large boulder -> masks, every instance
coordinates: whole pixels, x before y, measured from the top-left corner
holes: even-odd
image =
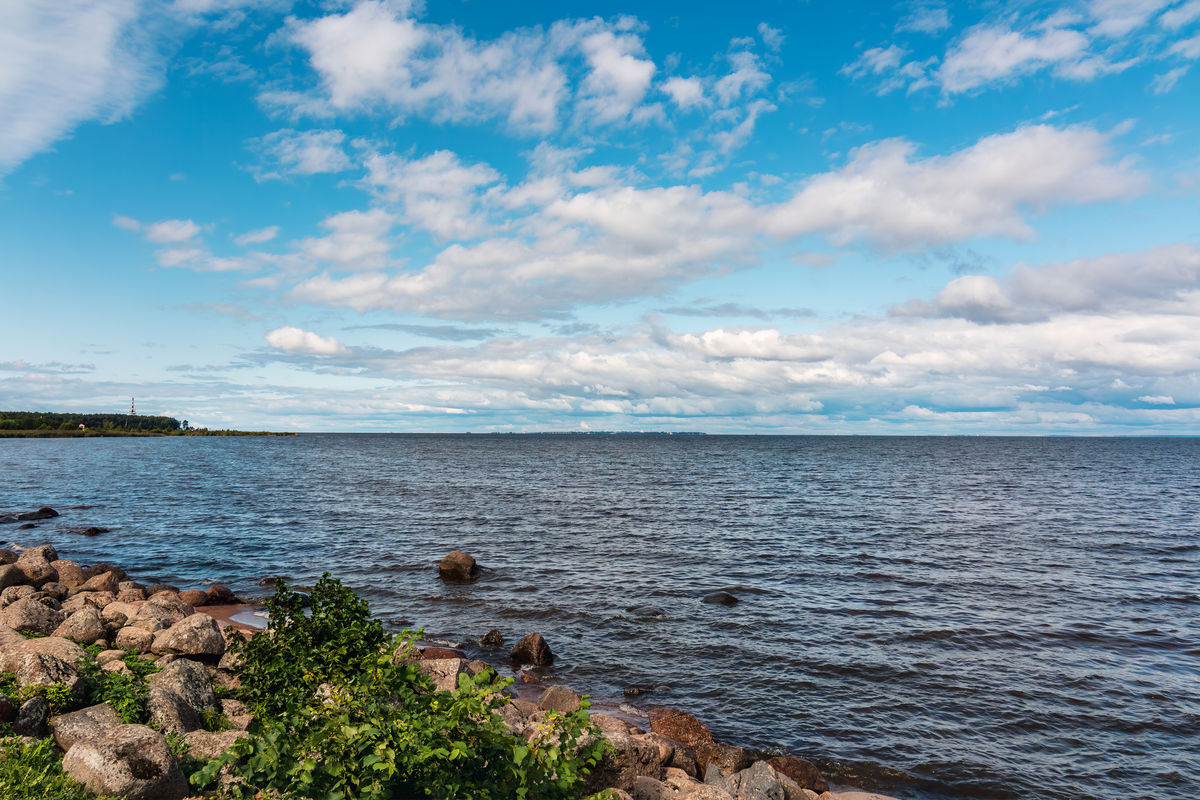
[[[51,688],[57,686],[66,687],[72,700],[78,702],[83,699],[86,688],[77,668],[54,655],[34,654],[30,653],[23,658],[15,673],[17,685],[21,687],[23,693],[35,687]]]
[[[195,613],[176,623],[166,630],[155,634],[151,648],[152,652],[161,655],[175,654],[217,662],[225,651],[225,639],[216,620],[204,613]]]
[[[76,742],[86,738],[93,738],[102,734],[104,730],[121,726],[123,721],[114,709],[107,702],[69,713],[52,716],[49,720],[49,726],[56,742],[61,750],[67,753]]]
[[[63,759],[62,769],[72,778],[97,795],[120,797],[126,800],[179,800],[188,794],[188,785],[162,734],[143,725],[123,725],[104,731],[99,735],[78,740]]]
[[[727,606],[735,605],[739,602],[739,598],[732,594],[726,591],[718,591],[706,595],[701,601],[706,604],[719,604]]]
[[[480,568],[473,557],[463,551],[454,551],[445,556],[439,563],[439,575],[442,580],[453,583],[465,583],[474,580],[480,573]]]
[[[59,637],[49,637],[28,639],[4,626],[0,626],[0,672],[16,672],[26,656],[31,654],[52,655],[70,665],[76,665],[86,654],[82,647],[72,641]]]
[[[0,694],[0,723],[6,723],[12,720],[17,710],[14,704],[13,699],[4,694]]]
[[[213,584],[206,590],[207,600],[207,604],[233,604],[239,602],[233,591],[227,586],[220,584]]]
[[[19,557],[17,553],[9,549],[0,549],[0,565],[6,565],[13,564]]]
[[[778,772],[765,761],[759,760],[746,769],[728,775],[714,765],[710,766],[705,776],[705,783],[725,790],[737,800],[788,800],[786,793]]]
[[[80,585],[76,587],[76,592],[107,592],[115,596],[119,589],[119,578],[115,572],[109,571],[87,579]]]
[[[201,590],[184,590],[179,593],[179,596],[182,601],[194,607],[202,606],[206,604],[208,600],[208,594]]]
[[[54,518],[60,516],[59,512],[48,506],[43,506],[35,511],[18,513],[15,518],[19,521],[37,521]],[[43,545],[42,547],[49,548],[53,553],[53,549],[48,545]]]
[[[28,584],[9,585],[0,592],[0,609],[5,608],[19,600],[37,594],[38,590],[34,587]]]
[[[815,765],[805,759],[788,755],[769,758],[768,763],[780,773],[794,781],[802,788],[811,790],[819,794],[829,791],[829,785]]]
[[[114,637],[113,647],[123,650],[131,650],[136,653],[141,654],[149,652],[153,642],[154,634],[146,629],[132,626],[128,626],[119,629]]]
[[[587,776],[585,784],[585,794],[593,793],[605,788],[614,787],[632,793],[639,775],[661,781],[665,774],[666,765],[663,758],[663,753],[656,741],[648,741],[637,734],[631,733],[620,725],[602,726],[604,737],[612,747],[606,749],[600,761]],[[592,715],[594,723],[602,715]]]
[[[151,721],[157,723],[165,730],[183,733],[202,728],[204,713],[220,713],[220,706],[213,691],[211,678],[202,665],[187,659],[178,659],[150,677],[148,702]]]
[[[38,598],[30,596],[17,601],[0,611],[0,622],[17,631],[30,631],[47,636],[51,635],[67,619],[65,614],[40,602]]]
[[[518,664],[526,664],[536,666],[546,666],[552,664],[555,657],[542,636],[537,633],[530,633],[517,642],[510,654],[511,660]]]
[[[707,727],[692,715],[679,709],[659,708],[649,711],[650,726],[653,732],[682,743],[690,749],[695,757],[699,771],[703,774],[710,763],[730,773],[738,771],[751,765],[754,760],[749,752],[740,747],[716,742]]]
[[[432,679],[436,690],[441,691],[452,692],[457,688],[459,675],[468,674],[466,658],[445,658],[443,659],[421,659],[416,662],[419,671]]]
[[[553,711],[563,713],[570,713],[576,711],[580,708],[581,699],[579,695],[569,688],[561,685],[551,685],[539,699],[538,708],[543,711]]]
[[[53,636],[60,637],[72,640],[83,645],[89,645],[105,636],[105,629],[100,617],[94,608],[85,608],[72,614],[54,630]]]
[[[19,736],[27,736],[37,738],[42,738],[46,735],[47,724],[50,714],[50,705],[44,697],[36,696],[24,702],[19,708],[16,719],[12,726],[12,732]]]
[[[182,736],[188,747],[189,756],[206,760],[217,758],[237,741],[248,736],[244,730],[231,730],[219,732],[201,731],[188,732]]]
[[[83,570],[79,565],[72,561],[64,559],[58,559],[50,562],[51,567],[55,569],[58,574],[58,579],[60,583],[72,589],[84,583],[86,579],[84,578]]]
[[[40,586],[45,583],[58,580],[58,573],[51,565],[51,561],[57,560],[57,554],[51,545],[41,545],[43,546],[28,549],[21,554],[15,564],[25,575],[29,583],[36,586]]]
[[[226,698],[220,700],[220,707],[222,715],[228,719],[235,729],[242,730],[247,730],[254,720],[254,716],[243,702],[235,699]]]

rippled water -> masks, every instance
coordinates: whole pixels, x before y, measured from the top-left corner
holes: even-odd
[[[0,526],[0,537],[31,545],[46,539],[79,561],[109,559],[182,586],[216,579],[253,593],[260,578],[280,573],[306,584],[328,569],[370,598],[375,612],[396,626],[424,626],[431,637],[462,643],[498,626],[509,641],[531,629],[543,632],[560,658],[551,676],[616,703],[630,685],[657,687],[631,704],[673,704],[692,710],[728,741],[782,748],[817,758],[837,780],[910,798],[1195,799],[1200,787],[1200,440],[919,438],[308,435],[289,438],[0,440],[0,511],[53,505],[65,514],[31,532]],[[451,549],[469,550],[488,570],[476,585],[446,588],[436,579],[435,561]],[[703,594],[731,590],[743,601],[734,607],[701,604]],[[90,539],[68,531],[87,524],[113,531]]]

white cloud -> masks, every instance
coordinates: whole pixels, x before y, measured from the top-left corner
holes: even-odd
[[[1196,35],[1188,39],[1182,40],[1173,44],[1169,50],[1171,54],[1180,56],[1189,59],[1195,59],[1200,58],[1200,35]]]
[[[960,93],[1054,65],[1076,63],[1082,60],[1089,44],[1088,38],[1081,32],[1071,29],[1052,27],[1038,32],[1023,32],[1014,30],[1004,25],[985,25],[975,26],[947,53],[937,74],[942,88],[949,93]]]
[[[272,347],[291,353],[317,355],[343,355],[351,352],[334,337],[322,337],[313,332],[294,327],[287,326],[272,330],[265,335],[265,339]]]
[[[277,179],[289,175],[308,175],[343,172],[354,166],[342,147],[346,137],[341,130],[317,130],[299,131],[291,129],[283,129],[249,141],[250,148],[259,154],[264,163],[255,170],[257,180]]]
[[[139,231],[141,227],[140,221],[131,217],[119,215],[114,215],[113,220],[114,226],[129,231]]]
[[[196,236],[201,230],[200,226],[191,220],[168,219],[158,222],[146,224],[144,235],[147,241],[157,243],[177,243],[186,241]]]
[[[368,172],[365,182],[380,198],[401,205],[405,221],[448,239],[473,238],[485,232],[490,227],[476,208],[479,190],[500,180],[500,174],[485,164],[465,165],[454,152],[440,150],[422,158],[408,159],[394,155],[372,154],[364,162]]]
[[[585,36],[579,44],[591,70],[584,81],[581,104],[587,116],[603,122],[611,122],[627,118],[641,102],[649,87],[656,69],[652,61],[641,57],[645,51],[639,38],[629,34],[617,35],[610,31],[604,30]]]
[[[308,258],[329,264],[340,270],[377,270],[391,265],[389,234],[395,223],[394,217],[385,210],[376,208],[366,211],[348,211],[331,216],[322,221],[321,225],[333,232],[323,237],[307,238],[301,242],[301,250]]]
[[[1094,20],[1091,32],[1095,35],[1113,38],[1125,36],[1148,23],[1159,11],[1175,2],[1175,0],[1092,0],[1088,9]]]
[[[763,68],[758,56],[748,51],[737,51],[729,54],[728,58],[732,67],[732,71],[717,81],[713,87],[715,95],[723,105],[729,105],[748,95],[756,93],[766,87],[772,78]]]
[[[757,26],[757,30],[765,46],[772,51],[779,51],[786,37],[784,35],[781,29],[774,28],[764,21]]]
[[[947,8],[939,4],[921,4],[897,23],[895,29],[897,33],[910,31],[934,35],[952,26]]]
[[[783,238],[821,232],[840,245],[862,238],[885,250],[902,250],[991,235],[1028,239],[1034,234],[1025,221],[1025,213],[1058,204],[1087,202],[1133,195],[1145,189],[1145,180],[1129,162],[1114,162],[1106,136],[1094,130],[1037,125],[986,137],[972,146],[946,156],[915,159],[915,146],[903,140],[887,140],[858,148],[844,168],[813,177],[792,199],[767,212],[767,231]]]
[[[1136,398],[1137,401],[1142,403],[1160,405],[1175,405],[1175,401],[1172,395],[1144,395]]]
[[[1170,92],[1182,78],[1186,75],[1189,70],[1189,65],[1183,65],[1172,69],[1165,73],[1156,76],[1152,82],[1150,87],[1154,94],[1165,94]]]
[[[1176,29],[1188,24],[1193,21],[1200,18],[1200,0],[1189,0],[1180,5],[1166,11],[1159,17],[1159,21],[1165,28]]]
[[[663,91],[670,96],[673,102],[681,108],[685,109],[705,103],[705,95],[702,81],[694,77],[687,78],[675,76],[667,80],[662,87]]]
[[[249,231],[235,238],[235,243],[241,246],[245,246],[251,244],[261,244],[272,240],[276,238],[280,230],[279,226],[271,226],[260,229]]]
[[[95,120],[110,124],[123,118],[162,82],[165,59],[159,48],[170,45],[170,38],[149,30],[156,27],[153,15],[139,17],[143,5],[135,0],[60,0],[50,3],[33,0],[9,0],[0,7],[0,109],[0,176],[35,154],[46,150],[84,121]]]

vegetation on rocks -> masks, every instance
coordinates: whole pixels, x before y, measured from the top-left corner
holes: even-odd
[[[312,591],[310,615],[304,615],[302,598],[281,583],[268,605],[273,635],[233,640],[229,649],[244,660],[240,668],[245,700],[257,717],[249,735],[191,777],[196,788],[213,787],[223,769],[238,777],[222,790],[231,797],[249,798],[264,790],[289,797],[329,800],[378,800],[401,797],[555,800],[580,796],[585,771],[598,762],[605,746],[589,723],[586,706],[569,714],[549,713],[537,735],[526,739],[509,732],[497,710],[510,701],[504,691],[512,681],[498,679],[490,672],[461,676],[454,692],[437,691],[418,666],[412,631],[391,638],[369,614],[367,603],[327,574]]]
[[[0,796],[8,800],[91,800],[96,797],[63,773],[61,767],[61,756],[52,739],[28,742],[15,738],[0,739]]]

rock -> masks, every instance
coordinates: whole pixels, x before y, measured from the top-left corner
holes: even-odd
[[[245,664],[243,654],[231,651],[227,651],[220,659],[217,665],[219,669],[234,672],[240,671]]]
[[[165,584],[153,584],[144,588],[144,590],[148,598],[152,597],[163,592],[175,594],[179,594],[179,589],[173,585]]]
[[[19,513],[15,516],[18,521],[37,521],[54,518],[60,516],[59,512],[48,506],[43,506],[36,511]]]
[[[242,730],[246,730],[254,720],[254,717],[243,702],[232,699],[222,699],[220,702],[221,713],[229,720],[235,729]]]
[[[483,673],[494,672],[493,668],[487,662],[480,660],[473,660],[468,663],[466,668],[469,674],[475,677]]]
[[[86,656],[85,650],[77,644],[66,639],[58,637],[50,637],[26,639],[5,626],[0,628],[0,672],[16,672],[27,655],[33,654],[54,656],[68,664],[73,665]]]
[[[63,610],[72,613],[85,607],[91,607],[100,612],[115,600],[114,595],[108,592],[84,592],[79,594],[77,590],[63,605]]]
[[[86,738],[93,738],[102,734],[105,729],[118,727],[124,723],[115,710],[105,702],[70,713],[52,716],[48,723],[56,742],[61,750],[67,753],[77,741]]]
[[[126,800],[180,800],[188,794],[188,785],[162,734],[142,725],[122,725],[116,728],[105,730],[102,735],[83,739],[75,743],[62,762],[63,771],[97,795],[120,797]]]
[[[568,687],[557,685],[553,685],[548,688],[539,700],[538,709],[544,711],[554,711],[562,713],[570,713],[580,709],[580,696]]]
[[[737,604],[740,600],[734,595],[725,591],[719,591],[706,595],[701,602],[708,604],[721,604],[727,606],[731,606]]]
[[[199,590],[185,590],[179,593],[180,600],[194,607],[206,604],[208,600],[208,596],[206,592]]]
[[[129,587],[127,588],[122,588],[118,593],[116,597],[117,602],[130,603],[145,601],[146,597],[144,590],[136,587]]]
[[[510,654],[511,660],[519,664],[529,664],[535,666],[546,666],[552,664],[555,658],[544,638],[539,633],[529,633],[516,643]]]
[[[103,607],[100,616],[102,624],[109,630],[119,630],[127,626],[139,613],[143,606],[117,601],[113,601]]]
[[[233,604],[239,601],[231,589],[224,585],[218,584],[214,584],[207,589],[207,604],[211,604],[215,605],[222,604]]]
[[[442,580],[453,583],[467,583],[477,578],[480,573],[480,569],[473,557],[463,551],[454,551],[445,556],[439,563],[439,575]]]
[[[26,576],[26,581],[38,588],[46,583],[58,580],[58,574],[47,559],[37,556],[30,556],[30,551],[26,551],[14,565]]]
[[[115,660],[102,665],[101,669],[106,672],[111,672],[129,676],[133,676],[135,674],[125,662],[121,660]]]
[[[673,787],[661,781],[644,776],[639,776],[635,778],[632,794],[634,800],[675,800],[676,793]]]
[[[31,522],[27,522],[18,526],[17,530],[23,531],[36,529],[38,526]],[[12,517],[12,521],[16,521],[16,517]]]
[[[31,631],[47,636],[52,635],[56,628],[65,621],[66,615],[62,612],[49,607],[40,602],[37,598],[30,596],[19,600],[0,611],[0,622],[17,631]]]
[[[12,585],[0,591],[0,608],[5,608],[20,599],[34,595],[38,592],[33,586],[26,584],[20,585]]]
[[[110,532],[110,529],[98,526],[90,526],[85,528],[80,532],[82,535],[91,537]]]
[[[786,800],[785,793],[777,772],[766,761],[757,761],[749,767],[728,776],[713,765],[705,775],[705,784],[718,786],[734,796],[735,800]]]
[[[186,732],[182,737],[189,747],[189,755],[206,760],[217,758],[237,741],[248,736],[244,730],[231,730],[219,732],[200,731]]]
[[[84,577],[87,580],[107,572],[112,572],[116,574],[119,581],[126,581],[128,577],[124,570],[118,566],[105,562],[101,562],[83,569]]]
[[[96,664],[102,667],[108,663],[115,661],[123,660],[126,655],[125,651],[118,649],[111,649],[100,652],[96,657]]]
[[[151,721],[161,726],[164,730],[182,733],[202,728],[204,712],[219,713],[220,708],[214,693],[210,677],[202,665],[187,659],[180,659],[172,662],[150,677],[148,702]]]
[[[633,791],[637,777],[644,776],[660,780],[664,777],[666,765],[662,761],[661,753],[656,743],[645,741],[615,728],[603,732],[611,747],[606,749],[600,761],[586,777],[584,793],[589,794],[608,787],[620,788],[626,791]],[[593,715],[593,720],[599,715]]]
[[[153,598],[144,602],[138,609],[134,616],[129,618],[128,625],[143,628],[152,632],[157,632],[168,628],[195,612],[189,605],[185,614],[179,607],[184,605],[181,600],[177,604],[170,601],[169,597],[160,594],[155,596],[158,601]]]
[[[85,688],[79,672],[75,666],[54,655],[34,653],[30,653],[23,658],[16,671],[16,682],[24,691],[34,686],[51,687],[58,683],[68,689],[73,700],[77,702],[83,699]]]
[[[680,742],[690,748],[695,757],[698,768],[703,773],[711,762],[729,772],[735,772],[749,766],[753,761],[748,752],[739,747],[716,742],[707,727],[692,715],[678,709],[660,708],[650,710],[649,717],[652,731]]]
[[[498,629],[491,629],[480,640],[481,645],[488,648],[498,648],[503,646],[504,642],[503,636]]]
[[[0,565],[0,591],[16,586],[25,585],[30,582],[23,571],[13,563]]]
[[[810,790],[819,794],[829,791],[829,785],[815,765],[805,759],[794,756],[783,755],[771,758],[767,761],[774,769],[796,782],[801,788]]]
[[[16,720],[12,726],[13,734],[38,738],[43,738],[46,734],[50,710],[49,704],[45,698],[39,696],[30,698],[20,706]]]
[[[42,585],[41,590],[43,593],[53,598],[60,603],[67,598],[69,591],[65,585],[56,581],[51,581]]]
[[[6,723],[12,720],[16,712],[16,709],[11,698],[4,694],[0,694],[0,723]]]
[[[423,674],[432,678],[436,689],[440,691],[454,692],[458,685],[458,677],[463,674],[469,674],[466,668],[467,660],[460,658],[447,658],[443,659],[422,659],[417,662],[418,669]]]
[[[225,650],[225,640],[215,619],[203,613],[195,613],[176,623],[166,630],[155,635],[150,650],[159,655],[175,654],[218,662]]]
[[[466,658],[466,653],[458,648],[431,646],[419,649],[420,657],[424,659],[431,659]]]
[[[83,645],[88,645],[104,636],[105,631],[99,614],[92,608],[85,608],[72,614],[54,630],[52,635],[72,640]]]
[[[4,565],[13,564],[18,558],[18,554],[12,550],[6,549],[0,549],[0,565]]]
[[[124,591],[132,589],[136,589],[144,591],[145,587],[141,584],[132,580],[122,580],[119,584],[119,590]]]
[[[114,596],[119,590],[119,579],[115,572],[109,571],[90,578],[77,587],[77,591],[82,592],[99,591],[112,593]]]

